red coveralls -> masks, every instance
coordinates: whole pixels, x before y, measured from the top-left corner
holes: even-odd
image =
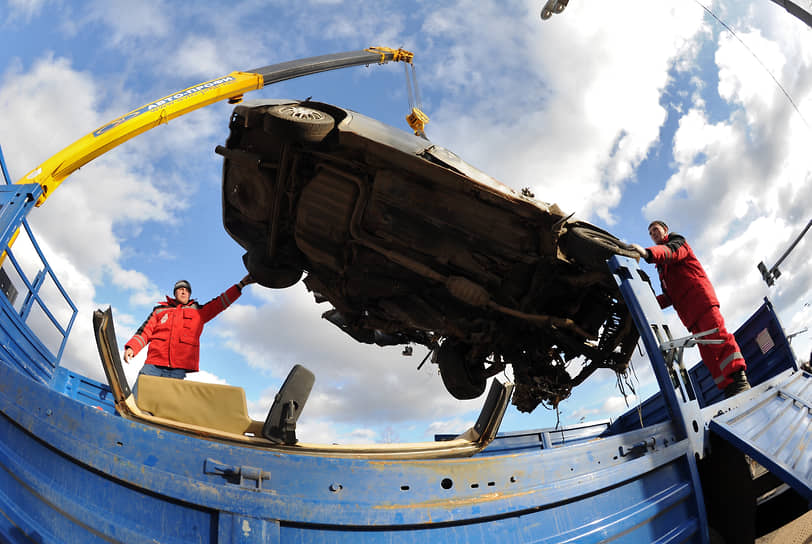
[[[238,285],[234,285],[217,297],[201,307],[196,300],[190,300],[186,305],[180,305],[177,300],[169,297],[154,308],[151,314],[125,346],[132,349],[134,356],[149,343],[149,349],[145,363],[160,366],[185,369],[191,372],[199,371],[199,340],[204,324],[212,319],[239,298],[241,291]]]
[[[694,334],[718,327],[720,331],[702,338],[725,340],[722,344],[698,344],[699,351],[718,388],[722,390],[733,381],[728,377],[734,372],[746,369],[746,365],[734,336],[726,330],[723,318],[719,310],[719,302],[712,286],[703,268],[683,236],[670,232],[665,242],[648,248],[647,262],[656,264],[663,292],[657,299],[662,309],[673,305],[682,322],[690,332]]]

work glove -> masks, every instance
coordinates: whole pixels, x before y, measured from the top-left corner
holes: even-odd
[[[637,253],[639,257],[645,260],[648,254],[647,250],[641,246],[637,244],[631,244],[631,248]]]

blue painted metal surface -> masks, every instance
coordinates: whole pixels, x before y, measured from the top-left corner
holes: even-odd
[[[490,444],[481,452],[476,455],[493,455],[568,446],[597,439],[603,435],[609,427],[609,420],[553,428],[510,432],[499,433],[496,441]],[[444,434],[436,434],[434,440],[453,440],[458,435]]]
[[[797,369],[797,363],[784,331],[770,301],[766,297],[764,303],[734,333],[747,364],[748,379],[753,386],[758,385],[780,373],[788,369]],[[641,403],[640,407],[629,410],[612,423],[610,432],[622,432],[629,429],[640,428],[642,419],[643,425],[649,425],[665,421],[670,418],[661,393],[657,393]],[[704,408],[722,400],[724,395],[715,385],[705,365],[701,361],[688,370],[700,407]]]
[[[812,424],[812,375],[805,372],[789,369],[763,384],[746,396],[730,410],[717,415],[710,420],[710,430],[718,434],[753,458],[792,487],[808,501],[812,503]]]
[[[75,535],[75,541],[92,542],[89,528],[121,542],[230,541],[260,542],[266,540],[242,533],[245,520],[250,531],[271,531],[278,525],[281,542],[412,542],[424,539],[439,542],[557,542],[578,536],[583,542],[600,541],[614,535],[630,542],[702,541],[701,499],[687,442],[675,440],[675,429],[669,424],[598,441],[548,450],[494,457],[408,461],[384,461],[306,456],[222,444],[129,421],[81,404],[0,364],[0,491],[0,502],[4,509],[0,524],[9,519],[27,534],[34,530],[51,542],[54,535]],[[209,469],[213,464],[253,468],[269,473],[267,482],[248,481],[244,486]],[[15,402],[15,396],[27,399],[23,407]],[[41,517],[34,522],[27,518],[32,511]]]
[[[747,365],[748,381],[753,385],[758,385],[779,373],[790,368],[797,369],[797,363],[784,331],[770,301],[765,297],[763,305],[734,332],[735,336]],[[723,392],[717,388],[704,364],[700,361],[690,371],[691,378],[696,387],[700,405],[704,407],[723,400]]]
[[[486,542],[708,542],[707,518],[696,462],[707,453],[704,445],[709,428],[747,452],[810,499],[810,458],[807,449],[812,406],[812,376],[795,371],[795,362],[769,301],[737,333],[754,382],[767,381],[747,394],[700,409],[717,399],[704,383],[700,365],[689,372],[669,372],[659,345],[670,336],[652,291],[634,260],[614,257],[609,265],[639,330],[661,388],[660,397],[644,402],[642,429],[636,412],[624,418],[627,426],[605,422],[499,435],[486,449],[473,457],[420,459],[314,454],[271,445],[243,445],[190,432],[177,431],[118,416],[110,387],[59,367],[59,360],[77,311],[74,306],[68,324],[58,324],[38,291],[49,277],[68,301],[23,220],[38,195],[39,186],[0,187],[0,241],[7,243],[18,228],[25,228],[43,264],[33,278],[25,278],[11,250],[5,264],[21,275],[22,304],[0,295],[0,541],[17,542]],[[31,308],[39,307],[63,337],[59,349],[47,348],[27,322]],[[793,367],[775,379],[775,370]]]
[[[4,322],[9,321],[1,330],[9,345],[16,344],[15,353],[26,352],[24,357],[15,357],[17,364],[37,380],[49,381],[58,365],[75,319],[77,310],[46,261],[27,223],[24,219],[33,207],[42,190],[38,184],[0,185],[0,246],[3,256],[2,261],[6,277],[11,276],[6,271],[8,262],[13,267],[14,273],[19,280],[17,288],[24,290],[22,303],[19,309],[10,303],[0,308]],[[18,235],[20,229],[24,229],[39,261],[33,265],[39,270],[33,278],[28,278],[9,245]],[[72,311],[67,323],[63,325],[53,314],[41,297],[40,292],[47,279],[51,280],[57,291]],[[59,347],[55,350],[43,343],[30,326],[33,309],[43,314],[60,338]]]
[[[465,458],[393,459],[303,454],[289,448],[247,446],[168,429],[121,417],[114,412],[107,386],[59,368],[57,355],[44,348],[7,298],[0,296],[0,541],[19,542],[417,542],[596,542],[612,539],[619,542],[707,542],[707,521],[691,442],[685,439],[685,431],[671,421],[616,435],[599,437],[606,423],[569,429],[563,434],[546,431],[537,434],[537,447],[528,447],[527,437],[514,434],[495,439],[488,454]],[[6,233],[20,225],[26,209],[9,206],[0,215]],[[38,282],[25,280],[26,289],[36,288]]]
[[[41,187],[35,184],[23,185],[0,185],[0,245],[4,254],[3,269],[12,271],[17,280],[17,288],[23,302],[18,308],[3,296],[4,304],[0,305],[0,352],[7,364],[13,364],[32,378],[45,382],[50,382],[59,362],[76,315],[76,308],[63,289],[41,252],[23,217],[32,209],[41,191]],[[33,279],[27,277],[8,244],[20,229],[24,229],[40,262],[34,264],[38,271]],[[67,324],[62,325],[54,316],[39,293],[45,278],[49,277],[71,311]],[[45,315],[46,322],[60,338],[57,349],[45,344],[31,327],[33,316],[32,307],[38,308],[36,316]]]
[[[691,445],[691,453],[699,457],[704,456],[706,432],[693,386],[687,376],[675,368],[669,368],[661,348],[663,341],[671,339],[670,331],[647,277],[639,268],[634,260],[626,257],[614,256],[609,261],[609,266],[639,332],[655,374],[669,417],[684,434],[680,438],[686,437]]]
[[[4,182],[7,184],[12,184],[11,179],[9,173],[8,173],[6,164],[2,150],[2,148],[0,145],[0,170],[2,171]]]
[[[113,395],[109,386],[59,366],[55,372],[51,386],[54,390],[82,403],[117,416]]]

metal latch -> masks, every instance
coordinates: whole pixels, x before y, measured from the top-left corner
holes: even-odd
[[[258,468],[247,466],[234,466],[225,464],[209,458],[204,462],[204,473],[222,476],[227,479],[230,483],[251,489],[262,490],[262,480],[270,480],[271,474]],[[250,485],[248,481],[252,482]]]
[[[719,328],[715,328],[678,339],[671,339],[669,333],[669,339],[665,341],[659,338],[661,351],[666,354],[672,350],[676,349],[680,350],[680,356],[682,352],[681,350],[687,347],[692,347],[699,344],[720,344],[725,341],[722,339],[706,339],[702,337],[718,332]]]
[[[697,399],[687,370],[683,362],[683,353],[685,348],[692,347],[696,345],[719,344],[723,343],[724,339],[709,339],[704,337],[718,332],[718,327],[681,338],[673,339],[667,325],[663,325],[663,331],[656,325],[652,324],[652,329],[660,345],[660,349],[663,355],[667,370],[671,378],[673,387],[682,391],[684,401]],[[677,373],[678,371],[682,379],[685,389],[681,388]],[[672,368],[676,363],[677,369]]]
[[[655,449],[656,441],[655,436],[648,439],[637,443],[631,446],[620,446],[619,449],[620,456],[624,457],[631,455],[637,456],[645,454],[648,448]]]

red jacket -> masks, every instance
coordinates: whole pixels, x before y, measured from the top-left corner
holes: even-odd
[[[663,291],[657,298],[662,308],[673,305],[683,323],[689,330],[706,311],[713,306],[719,306],[719,302],[714,290],[703,268],[683,236],[671,232],[664,243],[648,248],[647,262],[656,264]]]
[[[233,303],[241,294],[240,288],[236,284],[201,307],[196,300],[191,300],[185,305],[180,305],[177,300],[169,297],[154,308],[151,314],[125,346],[131,348],[135,355],[149,343],[149,349],[145,363],[162,366],[185,369],[194,372],[199,371],[199,339],[205,324]]]

